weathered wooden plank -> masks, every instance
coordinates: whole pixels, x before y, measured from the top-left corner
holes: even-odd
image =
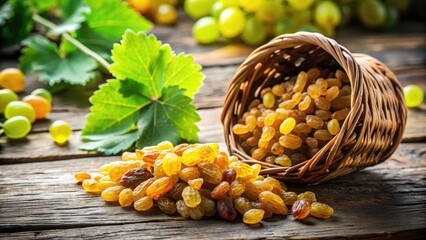
[[[0,166],[0,228],[0,238],[11,237],[23,238],[67,236],[71,238],[78,236],[89,238],[102,236],[111,238],[139,236],[150,238],[176,237],[181,238],[245,238],[252,239],[265,237],[270,238],[308,238],[347,237],[360,238],[402,236],[424,233],[426,224],[426,203],[424,199],[426,192],[426,179],[424,175],[426,168],[426,144],[402,144],[390,160],[371,168],[315,186],[305,186],[289,184],[289,188],[298,192],[308,190],[316,192],[318,199],[333,206],[335,210],[333,219],[322,221],[311,218],[302,222],[294,221],[291,216],[274,218],[253,229],[241,223],[240,219],[232,224],[216,219],[197,221],[188,221],[176,216],[168,217],[156,210],[145,213],[138,213],[130,208],[123,209],[115,204],[106,204],[100,197],[88,194],[73,180],[73,173],[84,170],[95,172],[102,164],[119,159],[119,157],[99,157],[62,161],[4,165]]]
[[[43,132],[44,127],[47,129],[48,123],[46,119],[42,126],[38,127],[39,122],[34,125],[36,129],[41,129],[40,132],[30,134],[25,140],[8,141],[1,145],[0,154],[0,164],[11,163],[40,161],[60,159],[69,159],[89,155],[94,153],[87,153],[78,149],[81,143],[80,136],[81,132],[78,130],[74,132],[69,141],[69,144],[65,146],[59,146],[54,144],[48,132]],[[202,120],[197,124],[200,129],[199,135],[201,142],[214,142],[219,143],[222,149],[226,149],[224,138],[222,125],[220,121],[221,108],[212,108],[208,109],[198,110]],[[404,142],[424,142],[426,137],[426,129],[424,125],[426,121],[426,106],[416,110],[410,110],[408,121],[404,137]],[[72,126],[77,128],[82,126],[84,117],[81,116],[69,118]],[[74,112],[66,112],[68,117]],[[57,118],[60,119],[68,119],[66,118]]]

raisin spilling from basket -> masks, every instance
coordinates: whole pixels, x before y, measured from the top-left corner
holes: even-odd
[[[239,160],[233,156],[229,157],[225,152],[219,152],[218,144],[182,144],[174,147],[170,142],[162,142],[156,146],[146,147],[133,153],[127,152],[122,154],[122,161],[116,161],[103,165],[94,177],[85,172],[79,172],[75,174],[75,178],[87,192],[98,194],[107,202],[117,202],[123,207],[133,206],[137,211],[146,211],[156,206],[167,215],[173,215],[178,214],[186,218],[197,220],[207,217],[218,215],[225,220],[234,221],[240,213],[245,224],[255,224],[274,215],[287,215],[289,206],[293,205],[293,214],[296,219],[302,219],[310,214],[318,218],[329,218],[333,213],[333,209],[324,203],[318,203],[313,192],[308,191],[298,195],[294,192],[290,192],[285,185],[274,178],[259,175],[261,168],[260,164],[249,165]]]
[[[296,76],[291,77],[286,81],[260,90],[260,99],[253,100],[249,105],[246,111],[232,129],[233,133],[239,136],[241,145],[252,158],[285,167],[289,167],[302,162],[312,157],[337,134],[350,111],[351,101],[351,87],[347,76],[341,69],[334,72],[327,69],[321,70],[317,68],[313,68],[306,71],[302,71]]]

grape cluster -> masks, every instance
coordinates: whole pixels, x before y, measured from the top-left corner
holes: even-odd
[[[88,172],[79,172],[74,175],[75,178],[87,192],[98,194],[107,202],[118,202],[123,208],[132,205],[138,211],[147,211],[155,205],[167,215],[179,215],[196,220],[213,216],[217,213],[222,219],[229,221],[235,220],[240,212],[243,217],[243,222],[247,224],[255,224],[274,215],[287,215],[289,205],[294,205],[293,214],[296,219],[302,219],[310,215],[323,219],[331,217],[333,209],[325,204],[317,202],[315,194],[309,191],[299,194],[289,191],[285,185],[274,178],[259,175],[261,168],[260,164],[249,165],[240,161],[235,157],[230,157],[224,152],[220,152],[217,144],[183,144],[174,146],[169,142],[162,142],[155,146],[146,147],[135,152],[125,152],[122,156],[122,161],[116,161],[103,165],[93,178]],[[303,217],[298,216],[300,210],[297,201],[307,201],[303,208]]]
[[[41,88],[32,91],[30,95],[26,96],[20,102],[18,96],[15,92],[21,92],[25,86],[25,76],[19,69],[13,68],[3,70],[0,74],[0,78],[1,86],[5,88],[0,90],[0,114],[4,114],[6,121],[0,125],[2,126],[2,130],[9,139],[18,139],[26,137],[31,130],[31,124],[38,120],[43,119],[51,112],[52,97],[51,93],[45,89]],[[71,128],[68,123],[61,121],[55,121],[50,127],[50,133],[55,142],[62,143],[66,142],[71,134]]]
[[[180,0],[128,0],[129,5],[141,14],[157,23],[161,25],[170,25],[175,23],[177,18],[177,13],[176,8]]]
[[[287,81],[264,88],[260,91],[260,99],[255,99],[247,106],[247,110],[232,128],[233,133],[239,136],[243,148],[255,159],[285,167],[289,167],[302,162],[312,157],[330,140],[339,133],[341,125],[350,111],[351,101],[351,88],[347,75],[341,70],[332,71],[328,69],[311,68],[307,71],[302,71]]]
[[[206,44],[219,41],[221,36],[224,39],[232,39],[239,38],[247,44],[252,45],[259,45],[269,38],[287,33],[293,33],[299,31],[319,32],[332,37],[337,27],[347,25],[353,16],[357,16],[363,25],[369,28],[391,28],[398,20],[398,15],[408,10],[409,1],[377,0],[364,0],[360,1],[346,0],[234,0],[185,0],[185,11],[191,17],[197,20],[193,27],[192,33],[196,41],[202,44]]]

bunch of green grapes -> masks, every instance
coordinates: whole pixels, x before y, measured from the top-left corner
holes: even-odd
[[[179,3],[179,0],[128,0],[129,5],[134,9],[149,19],[161,25],[170,25],[175,23],[177,18],[177,13],[176,8]]]
[[[226,39],[239,39],[250,45],[258,45],[275,36],[287,33],[293,33],[299,31],[319,32],[327,36],[333,37],[336,27],[348,25],[352,17],[358,17],[360,22],[365,26],[371,28],[390,28],[397,22],[399,13],[407,11],[410,0],[361,0],[357,1],[351,0],[231,0],[185,0],[184,5],[185,12],[191,17],[197,20],[192,29],[193,36],[198,43],[207,44]]]

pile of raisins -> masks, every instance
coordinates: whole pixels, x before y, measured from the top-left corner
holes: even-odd
[[[302,162],[312,157],[330,140],[339,133],[341,125],[349,113],[351,104],[351,87],[347,76],[341,69],[334,72],[327,69],[321,70],[313,67],[306,72],[302,71],[296,76],[290,77],[287,81],[262,89],[260,93],[261,99],[255,99],[249,105],[247,110],[232,128],[233,133],[238,135],[242,146],[254,159],[285,167],[289,167]]]
[[[315,194],[308,191],[298,195],[294,192],[290,192],[285,185],[274,178],[259,175],[261,168],[260,164],[249,165],[240,161],[234,156],[229,157],[225,152],[219,152],[218,144],[183,144],[174,146],[169,142],[162,142],[156,146],[146,147],[133,153],[129,152],[123,153],[122,160],[103,165],[92,179],[91,174],[84,172],[75,173],[75,178],[87,192],[98,194],[107,202],[118,202],[123,207],[133,206],[137,211],[147,211],[155,205],[167,215],[179,214],[184,217],[196,220],[217,214],[222,218],[229,221],[235,220],[240,212],[243,216],[243,222],[247,224],[255,224],[275,214],[280,215],[287,215],[289,205],[293,205],[292,211],[295,219],[302,219],[310,215],[320,218],[329,218],[333,213],[333,209],[327,205],[316,201]]]

